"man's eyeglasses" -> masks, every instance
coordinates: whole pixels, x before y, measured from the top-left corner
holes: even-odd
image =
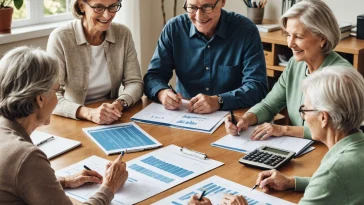
[[[299,112],[302,119],[305,120],[305,116],[306,112],[316,112],[319,110],[313,110],[303,109],[304,105],[301,105],[299,109]]]
[[[187,12],[191,14],[195,14],[198,10],[199,9],[204,13],[208,14],[213,12],[214,10],[214,9],[219,1],[220,0],[217,0],[215,4],[214,5],[208,4],[204,5],[200,7],[194,6],[187,6],[187,1],[185,1],[185,3],[183,7],[186,11]]]
[[[102,5],[93,6],[91,5],[86,1],[85,2],[86,4],[93,9],[95,13],[99,13],[100,14],[104,13],[104,12],[107,8],[110,13],[115,13],[119,11],[122,6],[121,3],[114,4],[107,7],[106,7]]]

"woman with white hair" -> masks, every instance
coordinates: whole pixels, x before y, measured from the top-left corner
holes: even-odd
[[[320,205],[335,204],[356,205],[363,204],[364,200],[364,196],[362,192],[362,188],[364,180],[364,133],[359,129],[361,123],[364,119],[364,78],[358,71],[341,66],[339,67],[328,67],[314,73],[303,81],[303,90],[305,97],[304,103],[298,110],[302,119],[306,122],[312,134],[312,138],[325,144],[329,150],[323,158],[319,167],[312,177],[288,177],[275,170],[264,171],[259,174],[256,184],[266,192],[270,190],[280,190],[293,189],[297,191],[304,191],[304,195],[298,204],[303,205]],[[242,196],[225,196],[223,204],[248,204]],[[197,200],[193,201],[189,204],[198,204]]]
[[[85,170],[74,175],[63,177],[56,177],[52,168],[45,154],[33,144],[30,135],[38,126],[50,124],[50,116],[58,101],[55,93],[62,91],[58,82],[59,65],[56,58],[39,49],[33,49],[26,47],[19,47],[8,52],[0,61],[0,136],[1,140],[0,147],[0,204],[16,205],[25,204],[49,205],[47,204],[62,205],[72,204],[69,198],[65,195],[64,188],[75,188],[89,182],[101,184],[100,189],[84,204],[110,204],[111,200],[118,189],[123,186],[128,176],[125,163],[122,162],[120,157],[106,167],[105,177],[94,171]]]
[[[280,22],[283,29],[286,34],[287,38],[288,47],[292,49],[293,55],[277,82],[272,89],[264,99],[245,113],[239,120],[236,126],[231,121],[230,116],[225,119],[225,127],[227,132],[233,135],[237,135],[238,131],[246,130],[249,126],[259,124],[251,136],[252,140],[264,140],[272,136],[290,136],[311,139],[311,134],[306,124],[297,111],[304,100],[301,90],[301,85],[303,80],[313,73],[327,66],[341,65],[351,69],[352,65],[333,50],[339,42],[341,33],[337,22],[332,12],[324,1],[316,0],[305,0],[296,4],[292,7],[281,17]],[[288,113],[292,126],[282,126],[269,123],[274,117],[280,111],[287,106]]]
[[[139,101],[143,93],[143,82],[135,48],[131,32],[126,26],[112,22],[116,14],[121,9],[121,0],[73,0],[73,13],[76,19],[54,30],[50,35],[47,46],[47,51],[56,55],[59,59],[61,63],[60,78],[60,85],[64,87],[65,93],[56,93],[59,100],[53,114],[75,119],[88,120],[98,124],[110,124],[119,119],[121,115],[126,109]],[[96,109],[87,105],[91,103],[116,98],[113,103],[104,103]]]

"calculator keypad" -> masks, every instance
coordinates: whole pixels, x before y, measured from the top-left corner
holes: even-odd
[[[266,164],[266,165],[274,167],[287,158],[282,156],[276,155],[266,152],[255,150],[254,150],[244,157],[242,158],[249,161],[251,161]]]

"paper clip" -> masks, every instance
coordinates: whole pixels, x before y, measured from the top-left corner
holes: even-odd
[[[191,155],[196,157],[201,158],[205,160],[208,158],[206,154],[196,151],[183,147],[179,149],[181,150],[180,151],[186,154]]]

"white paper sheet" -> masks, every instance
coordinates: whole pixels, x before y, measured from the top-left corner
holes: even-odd
[[[223,165],[223,163],[210,159],[204,160],[184,153],[180,151],[180,147],[174,145],[170,145],[127,162],[127,169],[129,173],[129,177],[125,185],[116,193],[112,204],[134,204],[144,200],[168,189],[190,179]],[[89,168],[98,172],[103,176],[105,172],[105,167],[108,161],[102,158],[96,156],[92,156],[75,164],[65,168],[56,172],[56,176],[64,176],[76,173],[83,170],[83,165],[87,165]],[[76,189],[65,189],[67,195],[82,202],[85,201],[97,191],[100,185],[94,184],[90,185],[86,185]]]
[[[213,176],[209,178],[192,186],[174,194],[159,201],[152,205],[164,205],[168,204],[181,205],[186,205],[191,196],[197,194],[199,197],[204,190],[206,190],[205,197],[209,198],[213,205],[219,205],[223,196],[227,193],[234,195],[243,195],[247,201],[249,205],[294,205],[294,203],[289,202],[267,194],[261,192],[257,190],[250,191],[252,188],[247,187],[225,179],[218,176]]]
[[[246,130],[241,132],[239,136],[234,136],[229,134],[213,143],[210,145],[245,153],[248,153],[262,146],[268,146],[286,150],[295,152],[297,157],[300,153],[312,144],[314,142],[311,140],[293,137],[271,137],[266,140],[256,141],[252,141],[250,138],[256,126],[251,126]]]
[[[76,147],[81,145],[81,142],[64,138],[39,131],[35,130],[30,136],[32,140],[32,142],[36,145],[40,142],[47,139],[52,136],[55,138],[46,142],[38,146],[39,149],[43,151],[46,155],[48,159],[51,159],[72,149]]]
[[[162,104],[152,103],[142,110],[134,115],[131,119],[136,121],[153,124],[163,125],[172,127],[177,128],[190,130],[202,132],[212,133],[222,124],[224,117],[228,112],[224,111],[217,111],[213,113],[209,114],[197,114],[188,112],[186,106],[189,101],[183,100],[183,104],[180,110],[168,110],[164,108]]]

